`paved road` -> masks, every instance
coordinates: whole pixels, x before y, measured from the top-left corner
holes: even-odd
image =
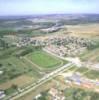
[[[20,91],[21,92],[12,97],[9,97],[9,99],[8,98],[4,100],[14,100],[15,100],[21,97],[22,96],[23,96],[28,93],[30,92],[39,86],[43,84],[49,80],[50,80],[55,77],[60,73],[62,73],[65,69],[66,71],[66,67],[67,69],[71,67],[72,67],[73,64],[71,63],[69,63],[57,69],[50,73],[45,75],[44,77],[40,79],[35,83],[34,83]]]

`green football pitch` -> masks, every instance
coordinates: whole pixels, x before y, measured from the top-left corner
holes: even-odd
[[[53,56],[52,56],[41,50],[37,51],[35,51],[26,56],[27,58],[35,64],[39,66],[39,67],[46,68],[51,68],[59,66],[62,64],[62,60],[59,59]]]

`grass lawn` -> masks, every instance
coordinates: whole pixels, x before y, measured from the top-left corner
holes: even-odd
[[[26,57],[30,60],[35,64],[43,68],[51,68],[61,65],[62,61],[60,59],[53,57],[45,52],[40,50],[39,51],[35,51],[28,55]]]

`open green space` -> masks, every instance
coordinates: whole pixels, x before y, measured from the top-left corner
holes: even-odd
[[[0,76],[0,83],[2,83],[8,80],[14,79],[15,78],[21,75],[25,74],[38,78],[36,77],[40,76],[36,69],[35,70],[34,66],[28,63],[22,59],[19,59],[15,57],[9,57],[9,58],[5,60],[1,60],[0,63],[1,64],[3,65],[0,67],[0,71],[1,69],[4,73]]]
[[[31,52],[27,52],[25,51],[29,51],[29,48],[21,48],[11,47],[7,49],[0,50],[0,71],[4,72],[1,74],[0,75],[0,89],[3,90],[1,89],[5,90],[6,94],[9,95],[17,91],[17,90],[12,87],[10,87],[14,84],[19,87],[22,88],[32,83],[37,81],[38,79],[42,77],[43,73],[42,75],[37,68],[23,58],[25,57],[21,55],[23,55],[24,54],[25,56],[25,52],[26,54]],[[22,79],[23,78],[25,79]]]
[[[41,50],[37,50],[39,51],[35,51],[27,55],[26,57],[31,61],[38,66],[42,68],[51,68],[60,66],[63,62],[61,62],[63,61],[59,59],[50,55],[45,52]]]
[[[82,67],[80,68],[79,68],[74,72],[78,72],[87,77],[90,79],[98,79],[99,77],[99,71],[97,70],[93,70],[88,68]]]
[[[85,74],[88,78],[93,79],[99,79],[99,71],[92,70],[90,71],[89,72]]]
[[[0,84],[8,81],[20,76],[25,74],[26,75],[32,77],[34,77],[34,79],[38,79],[38,77],[41,77],[41,73],[40,75],[38,71],[35,67],[36,66],[34,66],[28,62],[23,58],[20,58],[20,56],[16,56],[18,53],[18,55],[25,51],[25,52],[27,55],[26,50],[29,50],[26,48],[19,48],[11,47],[10,49],[9,47],[7,51],[7,49],[3,50],[0,50],[0,71],[1,71],[4,73],[0,75]]]
[[[82,54],[80,55],[80,59],[83,61],[87,61],[98,62],[99,61],[98,57],[99,59],[99,46],[96,47],[92,49],[87,50]]]

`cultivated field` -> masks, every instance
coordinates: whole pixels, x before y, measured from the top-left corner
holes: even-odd
[[[24,58],[20,59],[20,58],[15,56],[16,52],[20,52],[24,50],[22,48],[18,49],[19,48],[12,48],[14,47],[10,48],[7,50],[1,50],[0,55],[0,71],[4,72],[1,74],[0,75],[0,89],[3,90],[1,89],[5,90],[12,87],[13,85],[17,85],[18,87],[22,88],[27,85],[33,83],[31,82],[35,82],[38,78],[42,77],[42,74],[40,73],[39,72],[31,63],[27,62]]]
[[[95,48],[97,49],[89,50],[85,51],[82,55],[80,55],[81,60],[85,61],[98,62],[99,62],[99,48]]]
[[[0,84],[0,89],[3,89],[4,90],[9,88],[13,85],[18,85],[16,86],[21,87],[26,86],[26,85],[31,83],[32,81],[33,83],[33,78],[26,75],[22,75],[18,77],[9,81],[2,84]]]
[[[99,77],[99,73],[98,75],[99,71],[91,69],[85,67],[81,67],[79,68],[75,66],[74,66],[72,67],[68,70],[68,72],[77,73],[77,72],[81,74],[81,75],[86,77],[90,79],[98,79]],[[66,70],[65,72],[67,72]]]
[[[30,92],[24,96],[23,96],[16,100],[32,100],[34,97],[35,96],[39,94],[41,92],[46,91],[57,84],[56,83],[54,80],[51,80],[47,82],[40,86],[36,89]]]
[[[66,31],[67,31],[71,33],[71,35],[80,36],[81,37],[82,36],[86,37],[87,36],[93,37],[94,36],[99,36],[99,24],[81,24],[79,25],[66,25]]]

